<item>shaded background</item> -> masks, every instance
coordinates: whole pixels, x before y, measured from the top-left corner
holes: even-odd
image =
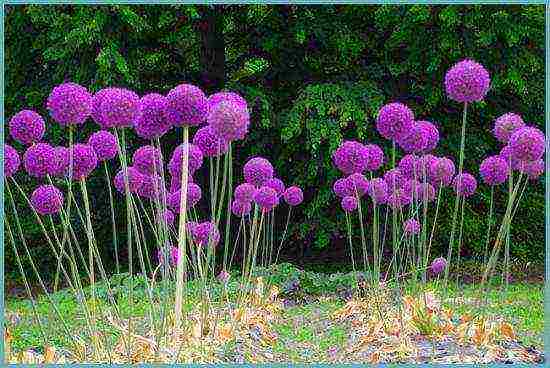
[[[5,121],[24,107],[38,111],[48,120],[46,140],[55,144],[68,144],[65,131],[50,120],[44,104],[53,86],[69,80],[86,86],[93,92],[112,85],[128,87],[141,95],[152,91],[164,94],[181,82],[197,84],[209,94],[224,89],[236,90],[248,100],[252,118],[251,133],[237,144],[234,173],[242,181],[242,166],[248,157],[257,154],[270,158],[285,184],[304,187],[305,202],[294,214],[284,258],[305,266],[317,263],[333,265],[349,262],[345,234],[345,219],[331,188],[339,173],[332,167],[331,153],[344,138],[359,139],[390,147],[373,129],[377,108],[393,99],[405,102],[412,108],[417,118],[434,121],[440,128],[442,138],[436,154],[458,156],[462,106],[446,98],[443,87],[444,72],[456,62],[469,56],[486,66],[493,80],[486,100],[469,108],[465,168],[478,177],[480,159],[501,149],[490,132],[495,118],[509,111],[520,113],[526,122],[544,128],[544,6],[422,6],[341,6],[256,5],[230,6],[153,5],[72,6],[18,5],[5,7]],[[520,261],[542,261],[544,252],[544,212],[543,177],[530,185],[512,226],[512,257]],[[464,257],[476,257],[483,252],[490,189],[481,185],[477,194],[468,201],[464,226]],[[96,236],[107,261],[113,261],[108,197],[100,170],[90,180]],[[23,229],[42,272],[55,272],[55,263],[33,217],[23,216]],[[452,201],[451,195],[445,196],[433,254],[438,256],[448,244]],[[179,127],[162,139],[166,155],[182,140]],[[11,245],[5,247],[7,277],[17,277]],[[503,214],[507,193],[500,187],[495,194],[498,213]],[[84,141],[98,125],[89,121],[76,136]],[[30,193],[37,183],[20,172],[16,177]],[[124,206],[118,209],[120,242],[124,241]],[[135,147],[147,143],[134,135],[131,142]],[[6,142],[20,151],[24,149],[6,135]],[[287,209],[278,211],[282,223]],[[111,173],[119,168],[111,163]]]

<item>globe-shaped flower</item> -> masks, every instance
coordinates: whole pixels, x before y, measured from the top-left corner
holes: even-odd
[[[204,155],[208,157],[214,157],[219,156],[227,152],[229,147],[228,142],[224,140],[219,138],[214,132],[210,126],[205,126],[199,129],[198,129],[193,138],[193,144],[200,148]]]
[[[458,102],[467,103],[477,101],[481,101],[486,95],[490,86],[490,79],[489,74],[485,68],[480,64],[472,60],[467,59],[457,63],[447,71],[444,82],[447,95],[452,99]]]
[[[180,189],[181,187],[181,174],[176,176],[171,176],[170,183],[170,192],[174,192]],[[191,175],[188,175],[188,181],[186,182],[191,183],[195,181]]]
[[[502,157],[498,156],[490,156],[483,160],[480,166],[480,174],[484,182],[489,185],[496,185],[504,183],[508,178],[509,173],[510,169],[506,161]]]
[[[233,201],[231,205],[231,210],[234,215],[240,217],[247,215],[250,213],[252,207],[251,202],[247,202]]]
[[[413,154],[408,154],[404,156],[399,162],[398,167],[404,179],[412,179],[416,177],[419,157]]]
[[[116,137],[111,133],[105,130],[101,130],[92,134],[88,139],[88,143],[94,150],[96,154],[99,161],[103,161],[111,159],[115,157],[118,151],[118,142]]]
[[[208,112],[207,119],[208,124],[216,135],[220,138],[226,141],[231,141],[244,138],[248,130],[250,122],[250,116],[247,108],[232,101],[227,100],[218,103]]]
[[[351,196],[347,196],[341,199],[341,206],[344,211],[349,213],[354,211],[357,209],[358,201],[356,197]]]
[[[162,177],[158,174],[147,175],[139,170],[142,175],[142,185],[138,188],[137,193],[140,197],[151,199],[163,199],[163,190],[165,193],[165,187],[163,184]],[[135,164],[133,167],[135,168]]]
[[[187,189],[187,199],[186,208],[188,209],[194,207],[202,197],[202,190],[197,184],[193,183],[189,183]],[[181,189],[169,194],[167,200],[168,206],[173,209],[175,213],[180,213],[181,197]]]
[[[401,187],[405,179],[402,174],[400,169],[398,168],[388,170],[383,177],[385,182],[386,182],[388,188],[392,191],[396,189]]]
[[[422,182],[416,187],[416,193],[415,198],[423,202],[426,201],[426,202],[430,202],[434,201],[436,196],[435,189],[430,183]]]
[[[263,186],[266,181],[272,178],[274,173],[274,169],[270,162],[266,159],[261,157],[252,158],[244,165],[243,170],[245,181],[249,183],[258,187]]]
[[[140,100],[141,109],[140,113],[134,123],[135,130],[138,136],[145,139],[151,139],[160,137],[169,131],[172,126],[172,123],[168,117],[167,110],[168,103],[167,98],[157,93],[152,93],[142,97]]]
[[[509,144],[514,155],[518,160],[525,161],[535,161],[541,158],[545,149],[545,136],[543,132],[536,128],[532,127],[524,127],[516,130],[510,137]]]
[[[195,145],[191,143],[183,143],[178,146],[173,152],[172,156],[168,164],[168,169],[170,173],[173,177],[177,176],[181,177],[182,173],[183,158],[187,150],[188,153],[188,175],[192,175],[195,171],[201,167],[203,160],[203,154],[201,150]]]
[[[176,126],[198,126],[205,122],[207,111],[207,97],[201,89],[191,84],[181,84],[170,90],[167,96],[168,104],[168,116],[171,122]]]
[[[49,215],[54,214],[59,212],[63,204],[64,198],[62,193],[59,189],[52,185],[41,185],[33,191],[30,201],[32,206],[39,214],[44,215]]]
[[[291,186],[285,190],[283,195],[285,202],[291,206],[296,206],[303,202],[303,193],[301,189],[299,187],[295,186]]]
[[[425,146],[422,152],[430,152],[434,150],[438,145],[440,136],[439,131],[435,124],[431,122],[427,121],[416,121],[416,123],[423,131],[423,135],[425,142]]]
[[[382,165],[384,161],[384,154],[381,148],[378,145],[370,144],[365,145],[365,149],[367,153],[367,157],[366,170],[371,171],[375,171],[379,169]]]
[[[418,234],[420,233],[421,227],[420,223],[415,219],[414,218],[410,218],[404,222],[404,227],[403,229],[405,234],[409,235]]]
[[[55,161],[53,167],[51,168],[50,175],[57,177],[64,177],[68,174],[69,170],[70,160],[70,150],[65,147],[60,146],[54,147],[55,157]]]
[[[125,180],[129,181],[128,182],[129,193],[137,193],[143,184],[144,180],[144,175],[142,174],[135,168],[130,166],[126,168],[127,175],[124,175],[124,170],[122,169],[116,174],[113,180],[115,187],[119,192],[124,194],[126,192],[125,185],[126,187]]]
[[[525,126],[524,122],[520,115],[513,113],[507,113],[502,115],[496,119],[494,124],[493,133],[496,139],[503,144],[507,144],[512,134],[518,129]]]
[[[45,132],[45,123],[42,117],[36,112],[29,110],[22,110],[12,117],[9,122],[9,130],[13,139],[25,145],[29,145],[41,141]]]
[[[393,140],[397,140],[401,135],[410,130],[414,120],[414,114],[407,106],[401,103],[395,102],[384,105],[379,111],[376,123],[376,128],[380,135],[387,139]]]
[[[544,163],[543,159],[541,159],[534,161],[526,162],[521,166],[520,171],[528,176],[529,179],[534,180],[544,173],[545,169]]]
[[[350,175],[347,177],[348,182],[351,183],[352,189],[352,195],[361,197],[367,193],[369,187],[369,183],[368,179],[366,179],[364,175],[359,173],[355,173]]]
[[[102,129],[132,127],[138,118],[141,112],[141,105],[139,96],[134,92],[126,89],[118,88],[106,88],[97,92],[93,97],[92,104],[91,115],[94,120]]]
[[[254,185],[247,183],[242,183],[237,186],[234,191],[234,198],[236,202],[246,203],[250,203],[253,199],[256,188]]]
[[[158,215],[157,221],[158,223],[165,224],[169,226],[173,225],[175,220],[175,216],[173,212],[168,209],[166,209],[162,211],[162,212],[159,217]]]
[[[285,186],[282,180],[278,178],[271,178],[264,183],[264,185],[270,187],[276,191],[278,196],[284,195],[283,194],[285,190]]]
[[[167,259],[170,263],[172,266],[176,266],[178,262],[179,258],[179,250],[177,247],[173,246],[169,246],[167,253]],[[157,253],[157,257],[159,261],[160,264],[163,264],[165,258],[161,249],[159,249]]]
[[[353,183],[347,178],[340,178],[335,181],[335,182],[333,186],[333,190],[334,192],[337,196],[342,198],[348,196],[355,196],[355,193]]]
[[[72,125],[82,125],[90,115],[92,103],[92,96],[84,87],[74,83],[68,82],[55,87],[48,97],[46,106],[49,111],[52,118],[58,123],[63,126]]]
[[[426,149],[427,145],[427,134],[424,128],[420,125],[415,122],[413,122],[410,128],[397,137],[397,143],[401,149],[407,153],[421,153]]]
[[[219,231],[216,226],[213,222],[204,222],[191,227],[191,236],[195,244],[202,247],[207,246],[215,246],[219,243],[220,237]]]
[[[418,180],[414,179],[408,179],[403,182],[401,189],[405,194],[405,195],[410,197],[414,200],[419,200],[419,197],[417,197],[418,190],[420,187],[420,183]]]
[[[7,144],[4,144],[4,177],[11,177],[18,169],[20,165],[21,161],[20,157],[17,151],[11,146]]]
[[[233,92],[218,92],[208,97],[208,111],[210,111],[217,105],[221,102],[225,101],[229,101],[234,104],[238,105],[245,109],[248,108],[246,100],[238,94]]]
[[[477,182],[475,178],[471,174],[462,172],[464,173],[456,175],[453,181],[453,186],[458,196],[468,197],[474,194],[477,187]]]
[[[416,178],[420,181],[424,181],[428,179],[430,170],[432,164],[438,160],[438,157],[431,154],[425,154],[419,157],[415,169],[416,169],[415,174]]]
[[[448,186],[451,184],[453,177],[455,173],[455,166],[453,162],[449,158],[441,157],[431,163],[429,172],[428,173],[428,178],[431,184],[436,187],[443,186]]]
[[[385,180],[381,178],[373,178],[369,183],[369,192],[368,190],[369,195],[376,204],[382,204],[386,203],[388,195],[388,186]]]
[[[362,144],[355,141],[344,141],[334,152],[332,158],[336,167],[345,174],[348,175],[355,173],[361,173],[366,170],[369,162],[369,150]]]
[[[265,186],[261,186],[258,190],[255,191],[253,200],[260,208],[264,212],[269,212],[279,204],[279,198],[275,190],[269,187]]]
[[[446,262],[445,258],[440,257],[433,260],[429,268],[430,269],[432,273],[437,274],[441,273],[447,266],[447,262]]]
[[[150,175],[162,172],[163,168],[163,161],[162,154],[160,150],[150,145],[145,145],[138,148],[134,153],[132,159],[132,165],[143,174]]]
[[[29,147],[25,152],[23,156],[23,162],[25,169],[29,175],[38,178],[44,177],[53,171],[55,164],[55,151],[53,147],[45,143],[38,143]]]
[[[397,189],[390,193],[387,199],[387,203],[389,204],[392,209],[396,210],[408,205],[412,202],[412,196],[408,195],[407,194],[404,190],[400,189]]]
[[[94,150],[90,145],[84,144],[74,144],[72,148],[73,161],[72,174],[73,179],[78,180],[84,179],[89,176],[92,172],[98,165],[98,159],[96,154]]]

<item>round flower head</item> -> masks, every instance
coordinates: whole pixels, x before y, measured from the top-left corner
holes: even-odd
[[[503,147],[500,152],[498,156],[504,160],[507,164],[511,171],[512,170],[519,170],[522,165],[522,161],[516,158],[516,157],[510,145],[506,145],[508,146]]]
[[[91,113],[93,120],[103,129],[107,129],[117,127],[132,127],[140,114],[141,110],[140,97],[134,92],[126,89],[118,88],[106,88],[97,92],[93,97]]]
[[[187,199],[186,208],[188,209],[194,207],[202,197],[202,190],[197,184],[193,183],[189,183],[187,189]],[[175,213],[180,213],[181,197],[181,189],[169,194],[167,198],[167,202],[169,207],[173,209]]]
[[[246,203],[250,203],[253,199],[256,188],[254,185],[247,183],[242,183],[237,186],[234,191],[234,198],[236,202]]]
[[[285,190],[283,195],[285,202],[291,206],[296,206],[303,202],[303,193],[301,189],[299,187],[295,186],[291,186]]]
[[[408,179],[415,178],[416,175],[419,157],[413,154],[408,154],[404,156],[399,162],[398,167],[404,179]]]
[[[414,120],[414,113],[404,104],[395,102],[384,105],[379,111],[376,123],[376,128],[380,135],[387,139],[393,140],[397,140],[401,135],[410,130]]]
[[[52,185],[41,185],[33,191],[32,195],[30,200],[33,208],[37,212],[42,215],[50,215],[59,212],[63,204],[64,198],[62,193],[59,189]]]
[[[412,201],[412,197],[408,195],[407,194],[404,190],[400,189],[396,189],[389,195],[387,199],[387,203],[389,204],[392,209],[398,209],[410,204]]]
[[[500,116],[495,121],[493,132],[494,135],[498,141],[504,144],[508,144],[508,142],[512,134],[518,129],[525,126],[524,122],[520,115],[513,113],[507,113]]]
[[[130,166],[131,167],[127,167],[127,177],[129,192],[132,193],[137,193],[140,189],[143,184],[144,180],[144,175],[142,174],[135,168]],[[119,192],[124,194],[126,192],[125,187],[126,186],[125,181],[125,176],[122,168],[115,176],[113,180],[115,187]]]
[[[333,161],[336,167],[345,174],[348,175],[355,173],[361,173],[366,170],[369,162],[369,150],[362,144],[355,141],[344,141],[334,152],[332,156]]]
[[[162,224],[163,223],[169,226],[173,225],[175,220],[175,216],[173,212],[171,210],[167,209],[166,209],[158,217],[157,221]]]
[[[426,154],[419,157],[417,162],[415,176],[416,174],[416,178],[420,181],[424,181],[428,178],[430,170],[431,164],[438,160],[438,157],[435,156],[431,154]]]
[[[230,102],[239,106],[245,109],[248,109],[246,100],[236,93],[232,92],[218,92],[208,97],[208,111],[210,111],[217,105],[221,102],[226,101],[230,101]]]
[[[13,116],[9,122],[9,130],[13,139],[25,145],[29,145],[41,141],[45,132],[45,123],[42,117],[36,112],[29,110],[22,110]]]
[[[270,162],[266,159],[261,157],[254,157],[247,161],[243,168],[244,177],[246,182],[259,187],[263,185],[270,179],[273,177],[274,171],[273,167]]]
[[[352,190],[352,194],[350,195],[362,197],[364,195],[368,192],[369,185],[369,181],[367,180],[363,174],[357,173],[356,173],[349,175],[347,178],[348,182],[351,183]]]
[[[528,179],[534,180],[544,173],[545,168],[543,159],[541,159],[534,161],[526,162],[521,166],[520,171],[525,174],[530,178]]]
[[[285,189],[285,186],[282,180],[278,178],[271,178],[264,183],[264,185],[270,187],[276,191],[278,196],[280,196],[284,193]]]
[[[21,161],[18,152],[11,146],[5,143],[4,148],[4,177],[11,177],[18,169],[20,165]]]
[[[229,146],[227,141],[221,139],[215,134],[210,126],[205,126],[199,129],[198,129],[193,138],[193,144],[200,148],[204,155],[204,156],[211,157],[219,156],[227,152]]]
[[[453,177],[455,173],[455,167],[453,162],[448,158],[444,157],[440,157],[433,161],[430,165],[430,169],[428,173],[428,178],[431,184],[436,187],[443,186],[448,186],[451,184]]]
[[[226,100],[218,103],[208,112],[207,119],[208,124],[217,136],[226,141],[231,141],[244,138],[248,130],[250,122],[250,116],[247,108],[230,100]]]
[[[226,284],[227,282],[230,278],[230,273],[224,270],[223,270],[218,274],[217,278],[221,283]]]
[[[369,186],[369,192],[368,190],[369,195],[376,204],[382,204],[386,203],[388,195],[388,186],[385,180],[381,178],[375,178],[370,181]]]
[[[430,202],[434,201],[436,196],[435,189],[430,183],[421,182],[416,188],[416,193],[415,197],[419,200],[423,202],[426,201],[426,202]]]
[[[480,174],[484,182],[489,185],[495,185],[503,183],[507,180],[509,175],[510,169],[507,162],[501,157],[496,155],[485,158],[480,165]]]
[[[333,186],[333,190],[334,192],[338,197],[355,196],[354,187],[352,182],[346,178],[340,178],[335,181],[335,182]]]
[[[392,191],[396,189],[401,187],[405,179],[402,174],[400,169],[398,168],[388,170],[383,177],[385,182],[386,182],[388,188]]]
[[[518,160],[525,161],[534,161],[541,158],[545,149],[545,134],[538,129],[533,127],[524,127],[516,130],[511,136],[509,142],[513,154]]]
[[[427,145],[427,135],[425,130],[420,125],[415,122],[413,122],[410,128],[397,137],[397,143],[401,149],[407,153],[418,153],[422,152],[426,149]]]
[[[434,259],[429,267],[432,273],[437,274],[441,273],[446,267],[447,265],[445,258],[440,257],[435,259]]]
[[[167,98],[157,93],[152,93],[141,97],[140,102],[141,108],[140,113],[134,123],[134,127],[138,136],[145,139],[151,139],[160,137],[169,131],[172,125],[171,121],[168,119],[167,108],[168,103]]]
[[[167,258],[172,266],[173,266],[177,265],[179,258],[179,250],[178,248],[174,246],[170,246],[167,253],[168,253]],[[159,249],[157,253],[157,257],[158,259],[160,264],[163,264],[165,258],[161,249]]]
[[[215,246],[219,243],[220,237],[219,231],[216,226],[213,222],[205,222],[192,226],[191,231],[191,236],[195,244],[199,246]]]
[[[170,192],[173,192],[179,190],[181,187],[181,174],[177,176],[171,176],[170,183]],[[188,183],[190,183],[194,182],[194,180],[192,176],[190,175],[188,175]]]
[[[83,124],[91,113],[92,99],[92,95],[88,92],[86,88],[74,83],[64,83],[54,88],[48,98],[46,106],[49,111],[52,118],[58,123],[63,126],[72,125],[79,125]]]
[[[457,195],[461,196],[468,197],[474,194],[477,187],[477,182],[475,178],[471,174],[462,172],[464,173],[456,175],[453,181],[453,186]]]
[[[93,148],[96,153],[97,157],[99,161],[103,161],[111,159],[115,157],[118,151],[118,143],[116,137],[111,133],[105,130],[101,130],[92,134],[88,140],[88,144]]]
[[[251,202],[247,202],[234,201],[231,205],[231,210],[234,215],[240,217],[247,215],[250,213],[252,206],[251,207]]]
[[[52,172],[55,167],[55,151],[53,147],[45,143],[38,143],[29,147],[25,152],[23,156],[23,162],[25,169],[30,176],[41,178]]]
[[[255,191],[253,201],[261,208],[262,212],[269,212],[279,204],[279,199],[275,190],[271,188],[266,186],[262,186],[262,187]]]
[[[63,177],[67,175],[69,170],[70,160],[70,150],[65,147],[59,146],[54,148],[55,156],[55,161],[53,166],[49,174],[56,177]]]
[[[84,144],[76,144],[72,146],[73,164],[72,172],[73,179],[78,180],[84,179],[91,174],[92,171],[96,168],[98,163],[98,159],[96,154],[94,150],[90,145]]]
[[[437,146],[439,142],[440,134],[439,136],[439,131],[436,126],[436,125],[428,121],[417,121],[416,123],[423,131],[423,136],[425,141],[425,145],[423,151],[424,152],[430,152],[434,150]]]
[[[419,234],[421,229],[420,223],[415,219],[414,218],[410,218],[404,222],[404,233],[408,235],[417,234]]]
[[[168,116],[173,125],[180,126],[198,126],[205,122],[207,111],[207,97],[201,89],[191,84],[181,84],[170,90],[167,96],[168,104]]]
[[[181,177],[182,171],[183,158],[187,150],[188,152],[188,175],[192,175],[197,169],[201,167],[203,160],[203,156],[202,152],[198,147],[191,143],[186,144],[184,143],[178,146],[173,152],[172,156],[168,164],[168,170],[172,176],[177,176]]]
[[[488,91],[490,86],[490,79],[489,74],[483,66],[475,61],[466,59],[457,63],[447,71],[444,82],[447,95],[452,99],[458,102],[466,103],[469,102],[480,101],[484,98]]]
[[[347,196],[341,199],[341,206],[344,211],[349,213],[355,211],[357,208],[358,202],[356,198],[356,197],[351,196]]]
[[[151,175],[155,173],[160,173],[163,168],[163,161],[162,154],[160,150],[150,145],[146,145],[138,148],[134,153],[132,159],[132,163],[134,167],[142,173],[147,175]]]
[[[149,175],[144,174],[139,170],[142,175],[142,185],[138,188],[137,193],[140,197],[151,199],[163,198],[162,192],[165,190],[161,176],[157,174]],[[135,168],[135,164],[133,167]]]
[[[383,163],[384,159],[384,155],[382,150],[379,146],[372,144],[365,145],[365,149],[367,152],[367,157],[366,170],[371,171],[375,171],[379,169]]]
[[[416,196],[420,187],[420,183],[418,180],[414,179],[408,179],[403,182],[401,189],[404,193],[406,196],[410,197],[414,200],[418,200],[420,198]]]

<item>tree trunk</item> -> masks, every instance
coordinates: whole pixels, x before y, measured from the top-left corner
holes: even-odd
[[[200,29],[201,31],[201,50],[200,61],[204,69],[202,75],[202,83],[204,88],[208,94],[221,90],[225,84],[225,41],[223,32],[225,7],[221,5],[202,6],[202,21]]]

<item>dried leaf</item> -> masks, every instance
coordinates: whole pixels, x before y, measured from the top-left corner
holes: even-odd
[[[501,323],[500,324],[500,334],[509,340],[515,340],[516,338],[513,328],[509,323],[503,322]]]

